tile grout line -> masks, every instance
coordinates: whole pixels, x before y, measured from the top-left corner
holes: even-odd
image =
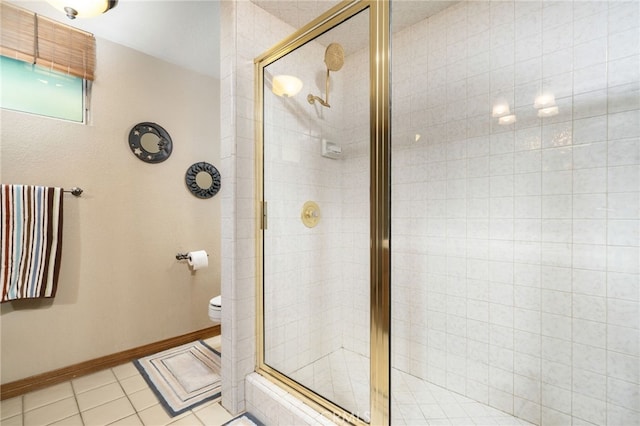
[[[131,405],[135,413],[135,415],[138,419],[143,426],[145,424],[139,414],[139,412],[135,406],[123,386],[120,379],[113,370],[113,368],[112,368],[110,369],[109,369],[116,379],[116,381],[123,392],[125,396]],[[126,416],[121,419],[115,420],[118,421],[131,416]],[[127,363],[122,365],[127,365],[133,363],[131,362]],[[134,376],[129,376],[123,379],[127,379],[130,377],[136,377]],[[115,422],[111,422],[110,424],[114,423]]]
[[[73,393],[73,397],[78,411],[78,415],[80,418],[81,423],[84,425],[85,423],[84,418],[81,411],[77,397],[76,389],[75,388],[71,379],[69,383]]]

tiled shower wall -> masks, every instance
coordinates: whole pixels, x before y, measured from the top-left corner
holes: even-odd
[[[473,2],[460,4],[393,37],[393,74],[393,365],[538,423],[567,423],[571,416],[595,423],[638,424],[638,133],[638,2],[567,2]],[[222,2],[223,21],[223,175],[227,177],[223,197],[223,294],[228,303],[223,317],[224,383],[225,406],[238,412],[244,405],[243,377],[253,369],[253,246],[253,168],[252,135],[253,113],[252,59],[292,31],[249,2]],[[554,91],[560,114],[540,120],[531,106],[538,87]],[[500,128],[490,114],[495,96],[507,98],[517,118],[515,125]]]
[[[337,128],[342,112],[340,75],[332,77],[332,108],[310,105],[306,99],[308,92],[324,97],[323,73],[325,47],[313,41],[267,67],[264,100],[265,139],[264,143],[265,199],[268,203],[268,228],[265,234],[265,362],[287,375],[341,347],[343,285],[342,226],[342,161],[321,156],[322,138],[341,144],[342,132]],[[270,77],[283,74],[295,76],[303,81],[303,90],[294,97],[278,97],[271,92]],[[306,201],[315,201],[319,206],[321,219],[315,228],[307,228],[301,220],[302,207]]]
[[[321,42],[311,42],[269,66],[267,78],[280,74],[292,74],[303,81],[304,87],[299,94],[291,98],[280,98],[269,92],[270,84],[265,85],[265,198],[269,204],[269,227],[265,235],[265,273],[268,284],[266,296],[269,309],[265,324],[273,329],[267,333],[267,363],[286,373],[292,372],[342,347],[367,356],[369,352],[369,118],[368,50],[364,46],[356,54],[348,35],[360,31],[368,32],[368,14],[364,13],[322,36]],[[324,57],[326,46],[333,42],[343,44],[348,53],[342,68],[330,74],[330,108],[309,104],[306,99],[308,93],[325,97],[325,70]],[[302,205],[308,200],[318,202],[322,218],[316,228],[305,228],[300,217]],[[342,148],[342,153],[336,160],[321,156],[322,139],[326,139]]]
[[[590,1],[464,1],[393,36],[392,47],[392,147],[392,270],[392,362],[395,367],[538,424],[594,423],[616,425],[640,423],[639,268],[640,2]],[[539,119],[533,103],[539,94],[554,94],[558,114]],[[502,125],[492,114],[495,104],[507,102],[516,123]]]
[[[293,224],[294,245],[282,244],[283,240],[273,241],[277,259],[271,271],[276,277],[283,296],[271,300],[283,313],[272,343],[276,362],[293,360],[297,368],[327,350],[356,342],[358,347],[368,351],[368,311],[363,308],[368,299],[368,266],[363,266],[368,260],[368,230],[364,231],[367,243],[361,243],[364,228],[352,226],[357,220],[368,226],[368,207],[362,209],[363,198],[368,197],[367,178],[360,175],[358,180],[350,178],[368,165],[360,149],[353,148],[352,141],[364,142],[360,132],[368,133],[368,121],[355,123],[344,118],[349,97],[343,95],[343,80],[348,72],[332,74],[332,98],[335,104],[330,111],[309,105],[305,99],[308,92],[323,96],[324,46],[315,46],[298,60],[272,71],[272,75],[278,73],[298,75],[305,83],[303,90],[294,99],[268,98],[266,102],[274,102],[266,111],[274,125],[266,130],[276,141],[275,150],[270,153],[277,166],[269,177],[274,193],[269,205],[271,231],[277,226],[278,208],[284,222]],[[223,197],[223,260],[222,280],[224,303],[222,324],[223,332],[223,405],[232,412],[243,411],[245,404],[244,379],[255,367],[255,272],[254,103],[253,59],[296,30],[247,1],[222,1],[221,6],[221,114]],[[323,213],[322,226],[314,230],[301,229],[300,214],[303,202],[309,199],[319,201]],[[341,145],[345,153],[340,161],[321,158],[321,137],[327,137]],[[307,238],[323,231],[323,240],[318,243]],[[321,259],[322,268],[308,267],[312,259]],[[354,328],[364,332],[355,341],[352,337]],[[300,292],[298,287],[312,285],[310,292]],[[346,189],[342,183],[345,177],[351,179]],[[307,265],[301,273],[297,267]],[[362,271],[366,276],[355,279]],[[362,298],[353,302],[354,295]],[[360,314],[353,313],[356,306]]]
[[[370,352],[370,253],[370,167],[369,70],[369,50],[365,48],[347,56],[342,71],[344,92],[341,96],[345,112],[341,118],[343,158],[342,175],[343,183],[342,200],[343,216],[342,220],[343,256],[344,265],[342,306],[343,304],[342,346],[346,349],[368,357]],[[360,20],[365,17],[359,15],[352,20]],[[357,25],[362,28],[360,21]],[[355,23],[351,21],[347,25]]]
[[[254,110],[253,59],[292,31],[290,28],[248,1],[221,0],[221,89],[220,93],[221,117],[221,174],[224,182],[220,192],[222,199],[222,269],[221,274],[223,303],[222,316],[222,350],[225,354],[222,358],[222,404],[232,413],[242,412],[245,408],[245,377],[254,371],[256,362],[255,297],[255,224],[256,218],[254,186],[255,182],[254,129],[255,119]]]

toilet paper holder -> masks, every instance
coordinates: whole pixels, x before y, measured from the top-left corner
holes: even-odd
[[[188,260],[189,258],[189,253],[177,253],[176,255],[176,259],[179,260]],[[209,257],[209,254],[207,254],[207,257]]]

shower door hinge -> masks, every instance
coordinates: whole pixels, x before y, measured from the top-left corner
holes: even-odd
[[[261,205],[261,227],[262,231],[267,229],[267,202],[262,200]]]

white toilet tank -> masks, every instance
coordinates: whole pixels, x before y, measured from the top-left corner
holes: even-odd
[[[208,310],[211,321],[218,325],[221,321],[221,296],[216,296],[210,300],[209,304],[209,308]]]

